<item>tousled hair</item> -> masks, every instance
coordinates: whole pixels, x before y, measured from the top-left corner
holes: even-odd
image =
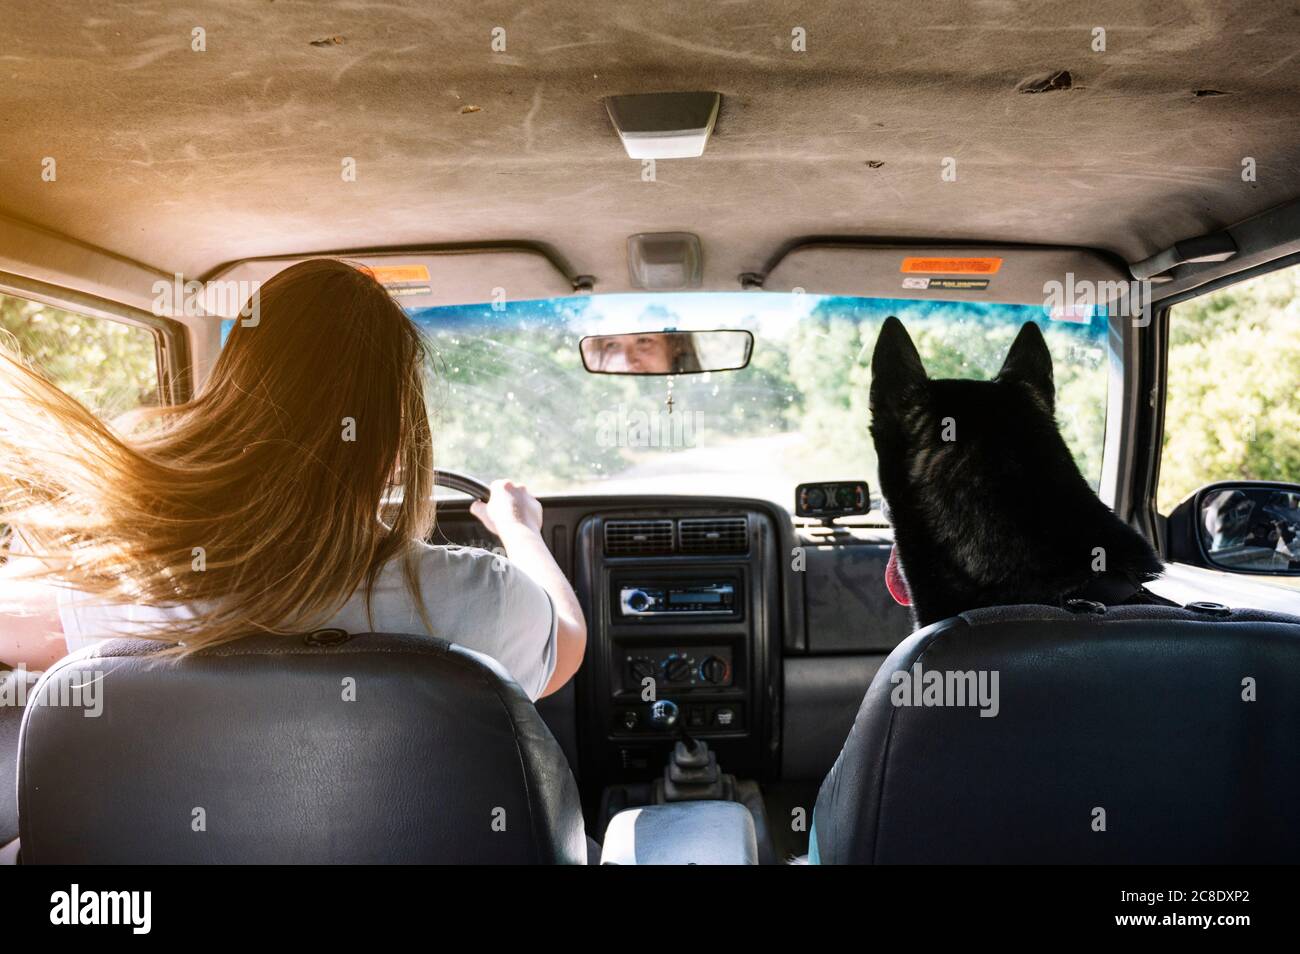
[[[292,633],[330,616],[363,586],[367,602],[382,567],[399,558],[425,626],[433,632],[420,594],[414,542],[428,537],[434,523],[432,438],[424,397],[425,342],[417,327],[370,274],[345,262],[320,258],[291,266],[260,286],[251,317],[236,322],[201,394],[187,403],[151,410],[148,429],[121,432],[53,385],[11,348],[0,343],[0,523],[15,527],[34,559],[34,576],[85,592],[101,602],[193,606],[200,611],[138,635],[175,642],[186,653],[257,632]]]

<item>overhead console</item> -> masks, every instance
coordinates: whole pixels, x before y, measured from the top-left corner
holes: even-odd
[[[579,729],[585,756],[598,764],[597,776],[609,780],[644,780],[661,771],[670,749],[683,732],[707,742],[729,771],[759,777],[773,762],[777,745],[776,706],[780,668],[773,655],[780,651],[773,633],[780,619],[778,531],[771,516],[759,509],[694,507],[686,500],[666,511],[662,505],[650,513],[631,511],[594,515],[583,520],[578,527],[575,576],[589,613],[589,647],[580,678],[585,723]]]

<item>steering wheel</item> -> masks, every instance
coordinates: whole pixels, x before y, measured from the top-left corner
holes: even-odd
[[[481,481],[471,476],[454,471],[435,468],[434,473],[434,484],[460,492],[478,500],[485,501],[489,498],[490,488]]]

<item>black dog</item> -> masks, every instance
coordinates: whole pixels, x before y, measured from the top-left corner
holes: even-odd
[[[871,430],[879,462],[879,479],[896,537],[886,581],[899,602],[910,602],[915,622],[920,627],[972,608],[1027,603],[1061,604],[1070,597],[1107,603],[1141,600],[1141,583],[1160,575],[1162,564],[1147,540],[1117,518],[1098,498],[1082,476],[1055,424],[1053,362],[1038,325],[1023,325],[994,381],[929,380],[912,340],[897,317],[889,317],[884,324],[872,358]]]

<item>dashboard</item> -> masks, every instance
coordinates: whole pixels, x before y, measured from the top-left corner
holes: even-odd
[[[649,779],[660,773],[681,730],[707,741],[728,773],[767,782],[782,779],[821,779],[836,756],[872,676],[889,651],[912,631],[908,613],[889,598],[882,581],[891,541],[887,530],[838,526],[796,526],[789,512],[767,501],[737,497],[639,496],[543,497],[545,540],[583,603],[589,635],[585,661],[573,683],[537,704],[579,779],[585,803],[597,803],[604,787]],[[461,502],[440,502],[438,542],[492,547],[494,543]]]

